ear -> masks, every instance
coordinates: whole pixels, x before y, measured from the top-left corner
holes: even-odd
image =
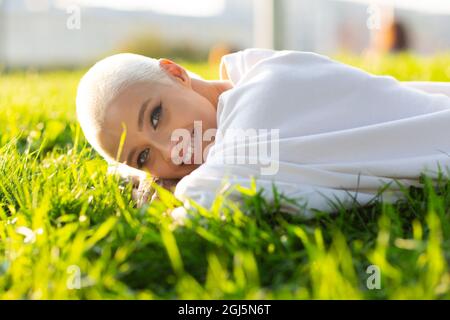
[[[167,72],[170,76],[175,77],[176,80],[180,81],[185,85],[189,85],[190,87],[190,80],[191,80],[185,69],[174,62],[168,59],[164,58],[160,58],[158,61],[161,68]]]

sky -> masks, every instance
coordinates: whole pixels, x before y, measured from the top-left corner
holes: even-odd
[[[221,14],[225,6],[225,0],[145,0],[68,0],[55,0],[55,5],[62,7],[66,7],[74,4],[82,6],[99,7],[106,7],[121,10],[151,10],[158,13],[167,14],[189,16],[211,16]]]
[[[436,14],[450,14],[450,0],[339,0],[342,1],[369,4],[392,5],[397,8],[406,9],[417,11],[425,13]]]
[[[218,15],[222,13],[226,4],[226,0],[25,0],[28,7],[32,7],[36,9],[48,7],[49,2],[53,2],[57,7],[64,8],[73,4],[82,6],[99,7],[105,7],[120,10],[150,10],[158,13],[185,16],[197,16],[197,17]],[[389,5],[399,8],[432,14],[450,14],[450,0],[334,0],[337,1],[342,1],[358,3],[362,3],[366,5],[372,4]],[[270,4],[270,0],[257,0],[260,1],[266,1]],[[293,0],[297,2],[303,0]]]

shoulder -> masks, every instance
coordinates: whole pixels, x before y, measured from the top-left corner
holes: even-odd
[[[343,65],[327,56],[312,52],[292,50],[278,50],[255,48],[249,48],[233,54],[229,55],[223,57],[223,62],[221,66],[222,72],[226,73],[229,77],[233,78],[235,73],[239,73],[241,77],[247,73],[253,71],[257,73],[264,71],[271,71],[271,73],[282,73],[289,72],[293,70],[308,72],[313,68],[318,68]]]

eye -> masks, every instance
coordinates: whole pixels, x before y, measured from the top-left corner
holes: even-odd
[[[162,111],[162,107],[160,106],[159,106],[155,108],[154,109],[151,114],[150,118],[151,122],[153,128],[156,129],[157,126],[161,116]]]
[[[138,156],[137,163],[138,168],[141,169],[143,165],[144,165],[147,160],[149,152],[149,148],[146,148],[145,150],[141,152]]]

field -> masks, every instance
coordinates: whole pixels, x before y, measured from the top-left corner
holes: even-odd
[[[174,205],[174,198],[167,192],[161,200],[138,210],[131,199],[130,185],[125,185],[113,177],[105,175],[106,165],[87,144],[76,121],[74,104],[76,85],[84,71],[80,71],[14,72],[0,76],[0,299],[324,299],[393,299],[412,298],[425,299],[450,299],[450,192],[448,180],[442,179],[434,187],[425,176],[424,187],[405,190],[406,198],[393,205],[377,202],[365,208],[356,207],[349,211],[340,210],[333,215],[324,214],[308,221],[280,212],[278,203],[268,204],[255,189],[244,190],[245,206],[222,211],[222,218],[216,207],[201,211],[183,226],[176,225],[165,214],[166,209]],[[336,58],[375,73],[392,75],[401,80],[421,80],[450,81],[450,54],[421,59],[410,55],[390,56],[374,61],[343,55]],[[217,72],[206,65],[180,62],[183,66],[209,79],[217,77]],[[218,197],[217,204],[225,200]]]

